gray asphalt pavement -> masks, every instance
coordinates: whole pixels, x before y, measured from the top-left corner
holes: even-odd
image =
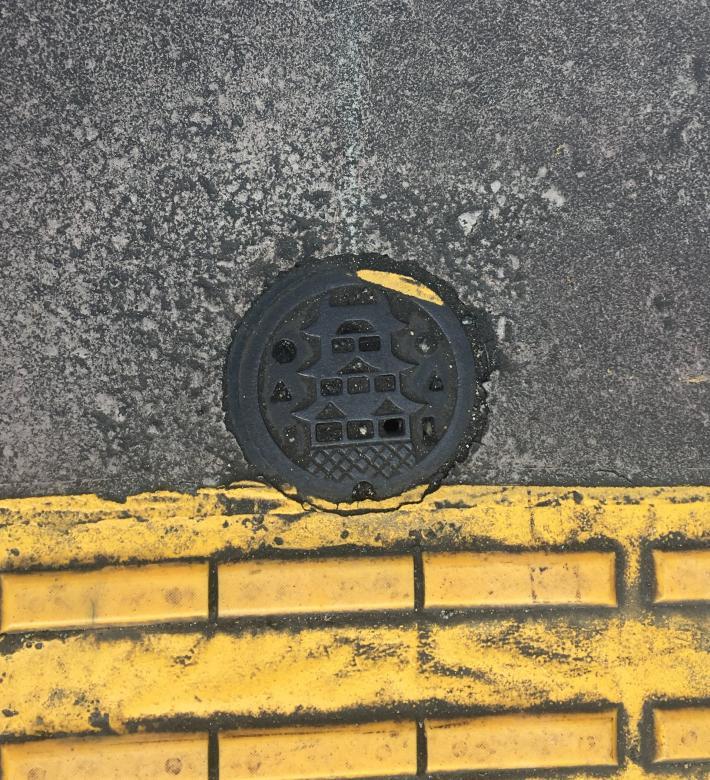
[[[489,383],[490,421],[480,450],[448,475],[451,482],[601,484],[707,483],[710,478],[710,6],[701,0],[579,3],[575,0],[402,2],[134,2],[5,0],[0,8],[0,494],[7,496],[88,491],[115,496],[146,489],[223,484],[246,474],[242,453],[223,422],[222,375],[233,328],[268,281],[303,257],[375,251],[421,265],[455,287],[463,303],[489,311],[500,342],[501,364]]]

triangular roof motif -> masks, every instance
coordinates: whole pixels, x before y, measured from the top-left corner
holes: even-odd
[[[345,414],[336,404],[329,402],[318,414],[316,418],[320,420],[339,419],[345,418]]]
[[[381,370],[373,366],[366,361],[359,357],[356,357],[338,371],[339,374],[354,374],[373,373],[377,373]]]
[[[401,414],[405,411],[393,402],[390,398],[386,398],[373,413],[376,416],[386,416],[394,414]]]
[[[283,402],[292,400],[292,396],[288,387],[284,381],[278,381],[275,386],[271,396],[271,402]]]

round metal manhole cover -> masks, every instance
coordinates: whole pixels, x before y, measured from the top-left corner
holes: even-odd
[[[279,487],[292,486],[304,498],[316,497],[339,503],[391,497],[416,486],[436,483],[481,432],[484,418],[482,381],[486,370],[474,318],[463,317],[461,304],[430,279],[414,279],[385,258],[348,256],[310,263],[281,275],[253,305],[236,331],[227,362],[225,402],[230,425],[246,457],[259,474]]]

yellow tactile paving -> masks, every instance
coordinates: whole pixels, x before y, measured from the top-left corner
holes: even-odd
[[[710,760],[702,751],[682,760],[677,747],[706,732],[696,724],[678,737],[666,723],[664,738],[656,719],[656,757],[646,724],[653,703],[702,711],[710,700],[707,592],[704,557],[710,535],[710,488],[591,488],[445,487],[416,503],[348,516],[303,506],[262,485],[243,483],[229,488],[135,496],[120,504],[88,495],[0,501],[0,566],[7,603],[1,610],[18,608],[35,621],[19,633],[0,636],[0,741],[110,730],[120,734],[176,724],[250,723],[320,721],[326,729],[361,712],[363,721],[382,718],[408,722],[444,711],[457,721],[471,721],[466,712],[507,712],[505,718],[619,712],[620,745],[618,777],[631,780],[647,777],[654,759],[668,777],[693,776],[675,765],[685,760],[702,774]],[[202,567],[205,592],[196,622],[161,626],[164,608],[146,611],[142,626],[125,632],[92,630],[126,620],[120,604],[108,612],[110,623],[74,623],[89,629],[70,635],[33,635],[33,630],[54,627],[52,609],[29,604],[33,589],[20,593],[18,584],[77,572],[40,572],[110,561],[114,566],[186,559],[204,561],[182,565]],[[559,761],[584,761],[573,777],[587,777],[601,768],[599,753],[574,755],[563,739]],[[445,614],[437,608],[507,607],[501,612]],[[549,748],[554,732],[528,747]],[[655,582],[658,607],[649,601],[649,584]],[[121,602],[122,579],[108,596]],[[86,621],[86,601],[79,597],[77,612]],[[268,614],[264,624],[238,618]],[[308,620],[291,620],[297,612],[310,612]],[[5,630],[22,624],[4,618]],[[536,609],[539,605],[564,606],[562,610]],[[150,590],[149,598],[160,600],[159,588]],[[105,577],[107,568],[84,572]],[[595,750],[604,743],[593,734]]]
[[[613,766],[617,764],[617,712],[613,711],[582,713],[496,715],[444,721],[427,721],[425,725],[427,738],[428,772],[442,772],[579,767]]]
[[[710,706],[703,707],[682,707],[675,709],[656,709],[653,714],[655,746],[654,758],[657,763],[668,762],[703,761],[710,762]]]
[[[616,606],[615,557],[614,552],[572,552],[550,553],[535,551],[515,553],[496,552],[490,553],[425,553],[423,557],[425,590],[425,607],[464,607],[557,605]]]
[[[95,627],[206,619],[208,615],[208,563],[182,564],[169,563],[129,567],[108,567],[92,571],[75,571],[10,573],[0,574],[0,630],[7,632],[32,629],[37,630],[76,627]]]
[[[220,565],[218,571],[219,617],[291,613],[401,609],[414,609],[414,564],[411,556],[386,557],[369,556],[357,558],[328,558],[309,560],[270,560],[248,561]]]
[[[653,550],[656,586],[655,601],[660,604],[681,602],[710,602],[710,548],[695,550],[669,551]]]
[[[118,737],[46,740],[21,744],[6,745],[0,749],[3,780],[129,780],[152,780],[176,778],[180,780],[208,780],[208,735],[162,734]]]
[[[405,776],[415,775],[417,770],[416,745],[416,724],[412,721],[340,726],[302,728],[253,732],[237,732],[221,734],[219,741],[220,763],[220,780],[247,780],[254,778],[273,780],[304,780],[376,777],[387,775]]]

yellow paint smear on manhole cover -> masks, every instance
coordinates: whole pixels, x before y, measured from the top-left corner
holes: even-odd
[[[419,281],[407,276],[386,271],[366,269],[357,270],[357,276],[364,281],[369,282],[405,295],[442,306],[444,302],[439,295]]]
[[[91,495],[0,500],[0,741],[3,780],[55,778],[333,778],[478,772],[542,771],[589,778],[599,772],[621,777],[704,777],[710,770],[710,685],[708,643],[710,588],[710,488],[593,488],[449,486],[400,509],[347,516],[310,509],[257,482],[185,493],[166,492],[138,495],[119,503]]]

